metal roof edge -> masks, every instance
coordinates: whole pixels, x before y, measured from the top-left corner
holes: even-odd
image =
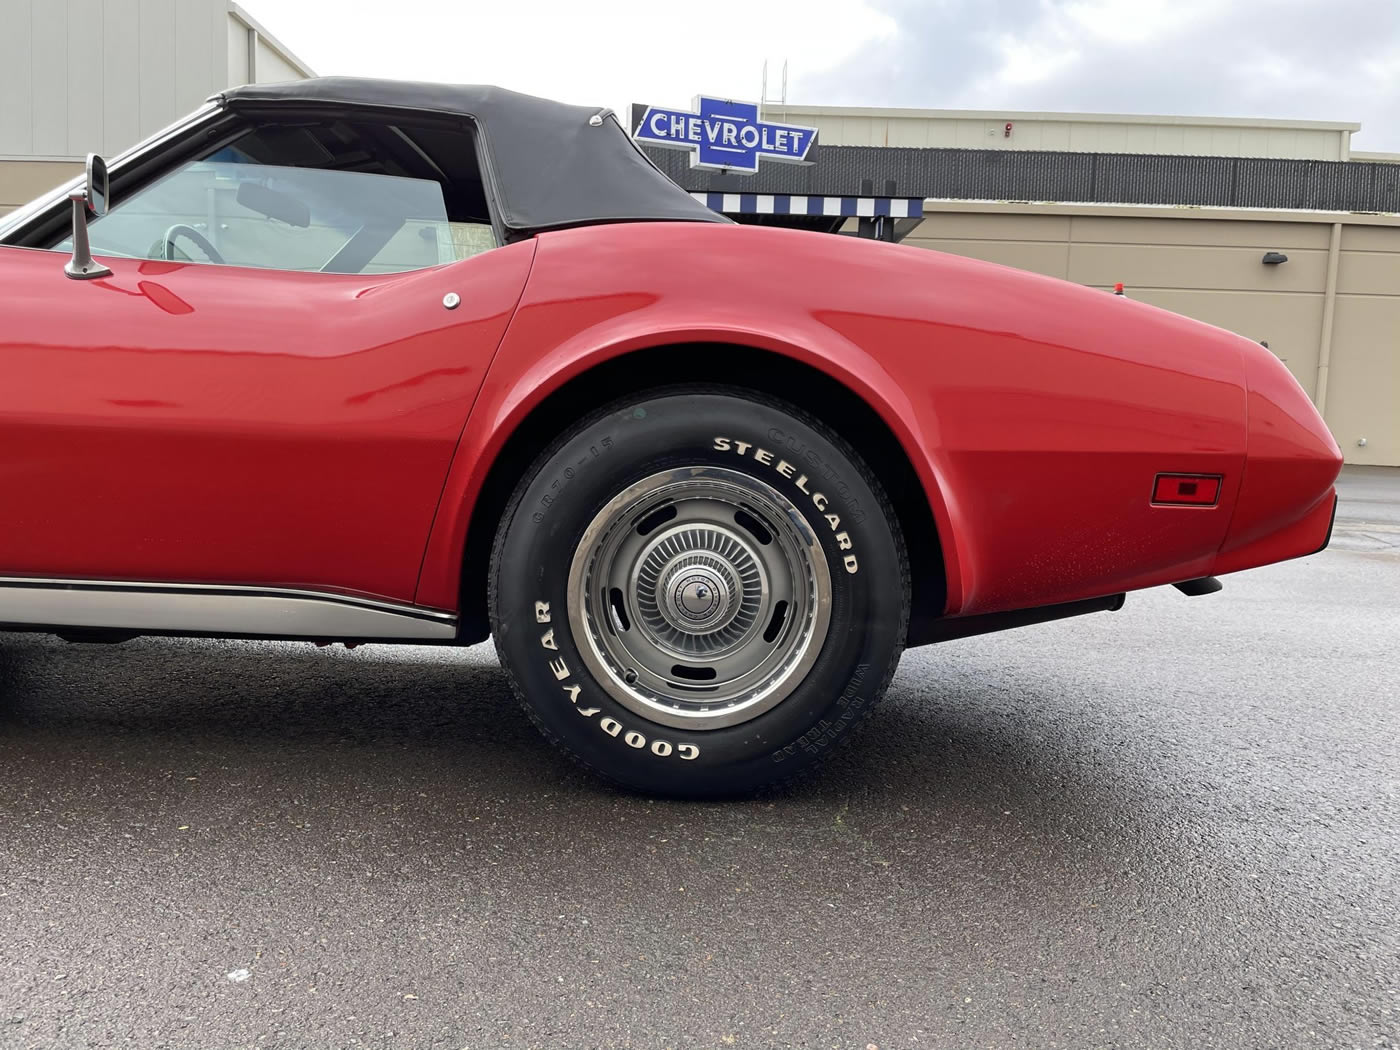
[[[978,212],[989,213],[1095,216],[1107,214],[1114,217],[1171,218],[1219,220],[1335,223],[1365,225],[1400,226],[1400,213],[1326,211],[1301,209],[1255,208],[1161,204],[1125,204],[1082,202],[975,200],[943,198],[926,198],[924,202],[925,218],[932,213]]]
[[[1190,126],[1260,128],[1282,128],[1302,130],[1360,131],[1360,122],[1347,122],[1241,117],[1217,117],[1161,114],[1087,113],[1047,111],[928,109],[891,107],[827,106],[792,103],[782,104],[770,103],[763,107],[766,116],[814,116],[928,119],[1006,120],[1093,123],[1157,124]]]
[[[233,0],[228,0],[227,7],[228,13],[256,32],[261,40],[306,78],[316,78],[318,74],[241,6]]]

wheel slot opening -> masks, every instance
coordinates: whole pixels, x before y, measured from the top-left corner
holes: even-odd
[[[717,672],[713,667],[696,667],[678,664],[672,667],[671,672],[673,677],[695,681],[709,681],[716,678]]]
[[[735,522],[755,537],[759,543],[766,546],[772,542],[773,536],[769,529],[755,517],[742,509],[735,512],[734,517]]]
[[[617,632],[624,633],[630,630],[630,620],[627,614],[621,589],[614,587],[609,590],[607,603],[609,608],[614,626]]]
[[[764,642],[772,644],[779,636],[785,624],[788,608],[788,601],[780,600],[776,604],[770,621],[763,635]]]
[[[678,513],[676,506],[672,504],[656,510],[642,518],[636,525],[636,531],[638,535],[645,536],[666,522],[676,517]]]

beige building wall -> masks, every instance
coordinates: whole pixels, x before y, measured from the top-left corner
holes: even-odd
[[[928,201],[925,220],[904,243],[992,261],[1110,290],[1120,280],[1130,296],[1267,342],[1318,405],[1349,462],[1400,466],[1400,216],[1078,205],[1029,205]],[[1289,261],[1275,266],[1261,263],[1265,251],[1282,251]],[[1336,251],[1335,284],[1328,293],[1329,260]],[[1330,362],[1322,362],[1330,328]]]
[[[74,177],[82,171],[82,166],[79,162],[13,161],[0,160],[0,216]]]
[[[1350,158],[1350,138],[1361,126],[1354,123],[1106,114],[896,109],[765,104],[765,118],[818,128],[822,144],[903,147],[927,147],[1228,156],[1346,160]]]

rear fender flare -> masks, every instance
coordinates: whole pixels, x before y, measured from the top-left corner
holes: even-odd
[[[944,560],[947,588],[946,614],[959,611],[972,582],[955,498],[943,481],[934,436],[919,432],[909,397],[864,349],[833,336],[842,345],[808,345],[755,329],[698,325],[676,325],[640,333],[580,332],[543,355],[532,355],[508,333],[490,368],[456,449],[427,545],[415,599],[418,604],[459,610],[462,561],[476,498],[507,440],[551,394],[592,368],[626,354],[678,344],[720,344],[757,349],[781,355],[821,371],[845,385],[881,417],[903,448],[922,484],[933,515]],[[574,420],[559,419],[558,430],[566,429]]]

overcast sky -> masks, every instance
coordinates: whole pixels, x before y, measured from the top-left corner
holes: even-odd
[[[770,94],[777,94],[780,63],[789,60],[789,101],[827,104],[1284,117],[1362,122],[1355,148],[1400,152],[1400,0],[735,0],[707,5],[649,0],[510,0],[455,0],[242,0],[244,6],[318,73],[489,83],[578,103],[623,107],[632,101],[680,105],[697,93],[752,99],[759,95],[762,62],[770,59]]]

